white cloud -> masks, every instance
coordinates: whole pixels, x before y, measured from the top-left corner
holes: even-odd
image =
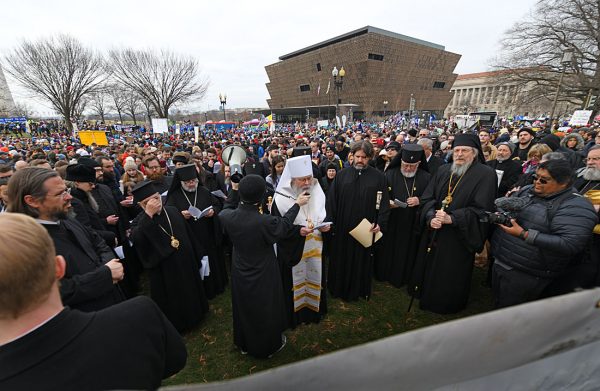
[[[229,107],[266,107],[267,92],[265,84],[268,80],[263,66],[276,62],[279,56],[361,27],[369,25],[444,45],[446,50],[461,54],[462,58],[456,69],[457,73],[485,71],[487,60],[495,54],[498,41],[504,31],[522,18],[536,0],[505,0],[501,2],[476,0],[445,1],[441,0],[401,1],[375,0],[321,1],[309,0],[301,2],[280,0],[272,0],[251,2],[238,0],[218,1],[147,0],[143,1],[113,0],[68,1],[64,0],[43,1],[21,0],[11,2],[9,14],[0,22],[0,54],[4,55],[22,39],[34,39],[55,33],[68,33],[80,39],[84,44],[102,51],[118,46],[141,48],[166,48],[198,58],[204,75],[210,79],[211,85],[205,99],[192,105],[196,109],[218,108],[218,92],[227,92]],[[25,100],[23,92],[11,84],[16,100]]]

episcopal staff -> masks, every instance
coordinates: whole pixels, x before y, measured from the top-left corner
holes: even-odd
[[[349,233],[365,218],[373,224],[371,232],[385,231],[389,213],[389,200],[385,178],[382,173],[368,164],[374,154],[372,144],[367,141],[358,141],[352,145],[351,152],[354,157],[353,166],[340,171],[337,175],[328,191],[327,200],[327,221],[333,222],[333,235],[331,240],[330,261],[328,276],[328,286],[332,295],[347,301],[356,300],[360,297],[368,298],[371,294],[371,282],[372,272],[371,249],[366,248],[353,238]],[[380,211],[376,222],[376,196],[378,191],[383,191]]]
[[[421,199],[423,206],[422,213],[428,232],[422,236],[417,263],[416,271],[413,275],[414,282],[411,286],[422,286],[420,308],[438,313],[455,313],[465,308],[468,301],[475,253],[480,252],[487,237],[488,224],[480,222],[479,216],[481,212],[493,210],[497,184],[496,174],[485,162],[478,137],[470,134],[461,134],[454,139],[453,163],[441,167],[430,182]],[[435,234],[435,241],[430,240]]]
[[[139,204],[144,210],[132,223],[131,239],[142,263],[149,272],[151,297],[158,305],[166,316],[180,332],[189,330],[198,324],[203,318],[208,309],[208,304],[204,291],[200,275],[200,263],[202,252],[198,250],[190,229],[181,213],[177,208],[170,206],[163,207],[160,195],[151,180],[137,185],[133,190],[134,202]]]
[[[277,242],[277,256],[282,277],[282,281],[289,327],[294,328],[301,323],[318,323],[327,311],[326,300],[326,295],[323,291],[326,279],[324,278],[322,260],[323,241],[322,232],[330,231],[330,224],[316,228],[325,221],[326,213],[325,206],[326,198],[318,182],[313,176],[312,163],[309,155],[305,155],[288,159],[276,190],[271,212],[275,216],[283,216],[295,204],[297,197],[306,192],[310,194],[310,200],[308,204],[301,207],[299,212],[294,221],[294,227],[288,236]]]
[[[280,240],[288,236],[301,206],[308,203],[310,196],[301,195],[282,218],[259,213],[259,208],[266,192],[266,181],[259,175],[247,175],[238,184],[232,183],[233,190],[224,210],[219,214],[224,228],[233,243],[232,266],[231,274],[232,294],[233,328],[234,344],[243,352],[259,358],[268,357],[283,347],[287,340],[282,333],[286,327],[286,319],[281,277],[273,245]]]

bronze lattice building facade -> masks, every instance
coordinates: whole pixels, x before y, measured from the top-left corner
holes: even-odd
[[[334,118],[337,100],[340,112],[358,118],[395,112],[431,112],[441,116],[452,97],[450,90],[457,76],[454,70],[461,56],[447,51],[440,45],[368,26],[279,57],[278,62],[265,67],[269,80],[266,84],[270,97],[267,101],[271,111],[288,119],[299,116],[304,117],[309,110],[311,118]],[[335,90],[332,72],[333,67],[343,67],[346,73],[341,91]],[[414,103],[411,108],[411,96]]]

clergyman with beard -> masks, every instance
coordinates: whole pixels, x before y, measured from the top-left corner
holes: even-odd
[[[150,155],[144,159],[143,164],[146,177],[146,181],[153,181],[154,186],[157,191],[162,195],[163,193],[168,191],[171,185],[173,177],[171,176],[165,176],[161,169],[161,166],[158,158],[154,155]]]
[[[327,311],[326,303],[324,267],[322,262],[323,242],[322,233],[330,231],[330,225],[318,227],[324,222],[326,215],[325,203],[326,198],[318,182],[313,176],[312,162],[310,156],[304,155],[288,159],[275,193],[274,199],[271,209],[271,216],[284,216],[290,208],[294,206],[297,198],[302,194],[309,193],[310,197],[308,204],[302,206],[294,221],[293,230],[288,237],[284,238],[277,242],[277,257],[281,273],[287,317],[289,327],[294,328],[301,323],[318,323]]]
[[[469,297],[475,253],[482,251],[488,232],[488,224],[480,221],[480,212],[494,210],[494,201],[497,189],[497,177],[493,169],[485,164],[479,138],[469,133],[456,136],[453,145],[453,163],[442,166],[428,185],[420,201],[422,205],[422,218],[427,230],[422,236],[414,274],[410,289],[420,297],[420,305],[422,309],[442,314],[457,313],[466,307]]]
[[[415,258],[420,234],[419,229],[419,213],[420,199],[431,178],[428,169],[424,148],[418,144],[407,144],[398,155],[394,157],[385,172],[390,201],[390,212],[386,237],[384,237],[380,254],[376,259],[375,268],[375,277],[381,281],[387,281],[399,288],[406,283]]]
[[[210,272],[202,278],[207,299],[211,299],[224,291],[228,281],[224,255],[222,246],[223,240],[222,229],[217,215],[221,209],[218,199],[206,188],[200,182],[195,163],[178,167],[174,173],[172,185],[167,196],[166,205],[176,207],[185,219],[192,232],[192,238],[196,243],[200,258],[207,255]],[[193,217],[190,210],[196,213],[203,210],[208,210],[207,215],[200,217]],[[174,159],[179,158],[175,155]]]
[[[371,283],[375,249],[365,248],[349,234],[364,218],[372,223],[371,233],[381,232],[385,233],[389,212],[389,198],[384,174],[368,164],[374,153],[373,145],[368,141],[362,140],[352,144],[350,152],[353,156],[353,165],[340,171],[328,190],[326,207],[327,213],[326,221],[333,223],[328,276],[328,287],[332,296],[341,298],[346,301],[356,300],[360,297],[368,299],[371,294]],[[379,214],[376,210],[377,191],[382,191]],[[380,246],[378,241],[374,246]]]
[[[578,192],[590,200],[600,220],[600,144],[590,148],[587,155],[585,168],[580,170],[574,183],[574,186]],[[600,225],[596,225],[593,230],[592,240],[589,257],[582,264],[577,267],[581,272],[582,276],[593,276],[592,284],[596,286],[600,286]]]
[[[12,177],[7,190],[9,200],[8,211],[14,213],[22,213],[32,217],[46,228],[54,242],[57,255],[62,255],[66,262],[66,273],[60,284],[60,292],[63,303],[72,308],[84,311],[97,311],[122,301],[124,297],[117,283],[123,279],[124,275],[122,265],[113,252],[96,232],[87,228],[70,216],[72,196],[57,172],[49,169],[30,167],[18,171]]]
[[[512,189],[522,173],[521,161],[511,159],[511,156],[515,148],[515,145],[508,142],[502,142],[496,145],[497,150],[496,159],[487,162],[488,166],[494,169],[499,177],[498,190],[497,196],[502,197],[506,195],[508,191]]]
[[[116,202],[121,202],[124,198],[122,193],[120,189],[119,182],[117,179],[115,171],[114,162],[110,158],[105,156],[100,156],[102,157],[97,158],[97,162],[101,165],[102,170],[102,174],[98,179],[97,177],[97,182],[105,185],[109,187],[111,191]]]

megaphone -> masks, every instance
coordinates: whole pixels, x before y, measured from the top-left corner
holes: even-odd
[[[247,161],[247,155],[244,149],[240,147],[235,145],[231,145],[223,149],[221,156],[223,162],[230,167],[231,182],[235,183],[239,183],[243,176],[242,165]]]

